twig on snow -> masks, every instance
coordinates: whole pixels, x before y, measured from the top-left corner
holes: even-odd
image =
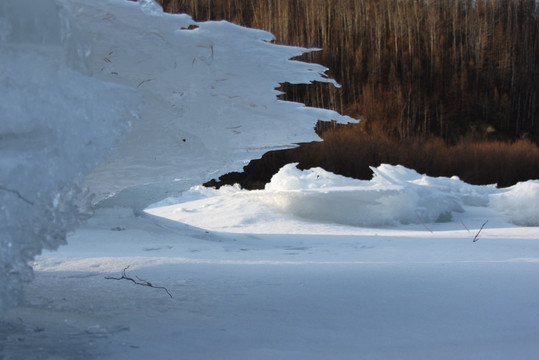
[[[142,85],[147,82],[149,82],[155,79],[146,79],[144,80],[143,80],[138,84],[136,88],[138,88]]]
[[[170,297],[171,298],[173,298],[167,288],[159,286],[155,286],[153,285],[149,282],[140,278],[137,276],[135,277],[139,280],[138,281],[130,277],[126,276],[126,270],[131,266],[129,265],[123,269],[121,277],[105,277],[105,279],[116,280],[127,280],[132,282],[137,285],[150,287],[159,289],[163,289]]]
[[[428,227],[426,225],[423,221],[419,215],[417,215],[417,217],[422,225],[429,231],[432,233],[434,232]]]
[[[488,222],[488,220],[484,222],[479,230],[475,236],[473,240],[473,242],[475,242],[479,240],[479,235],[484,227]]]
[[[468,232],[470,232],[469,228],[466,226],[461,217],[460,221],[461,223]]]
[[[0,190],[6,191],[16,195],[18,198],[31,205],[34,205],[34,203],[23,196],[17,191],[12,189],[10,189],[0,185]]]

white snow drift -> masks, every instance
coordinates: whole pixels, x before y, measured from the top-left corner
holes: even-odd
[[[419,174],[415,171],[401,166],[381,165],[376,168],[371,168],[374,173],[372,180],[367,181],[352,179],[330,173],[320,168],[315,168],[308,170],[298,170],[294,163],[285,166],[274,176],[264,190],[256,191],[246,191],[236,187],[227,186],[217,190],[195,187],[181,197],[168,199],[153,206],[146,211],[152,214],[205,227],[197,221],[201,220],[200,210],[212,219],[211,211],[225,205],[230,207],[233,202],[238,210],[250,203],[260,203],[287,215],[319,222],[368,227],[393,226],[401,224],[414,224],[453,221],[470,207],[486,211],[493,210],[508,217],[514,224],[524,226],[539,226],[539,209],[536,205],[539,201],[539,181],[528,181],[509,188],[499,189],[494,186],[476,186],[468,184],[456,178],[435,178]],[[191,216],[192,211],[199,212],[198,216]]]

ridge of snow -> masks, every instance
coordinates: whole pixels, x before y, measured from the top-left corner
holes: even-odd
[[[384,164],[372,169],[375,175],[368,181],[348,178],[317,168],[302,170],[296,168],[296,162],[283,166],[262,191],[246,191],[236,187],[227,186],[217,190],[198,186],[176,198],[170,198],[155,204],[146,210],[147,213],[215,231],[223,231],[226,226],[236,230],[242,224],[246,231],[257,231],[248,226],[249,222],[264,224],[265,219],[245,220],[238,209],[268,207],[267,213],[274,211],[289,217],[322,223],[333,223],[351,226],[368,227],[391,227],[412,224],[445,223],[454,222],[457,214],[460,218],[467,211],[482,212],[491,216],[504,218],[516,225],[535,227],[539,226],[539,181],[535,180],[520,183],[510,188],[499,189],[492,185],[476,186],[468,184],[455,177],[430,177],[404,167]]]

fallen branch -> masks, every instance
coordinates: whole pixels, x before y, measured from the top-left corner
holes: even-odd
[[[18,191],[10,189],[0,185],[0,190],[1,190],[12,193],[13,194],[17,196],[18,198],[31,205],[33,205],[35,204],[31,201],[22,196]]]
[[[138,88],[142,85],[147,82],[149,82],[155,79],[146,79],[144,80],[143,80],[138,84],[136,88]]]
[[[488,222],[488,221],[489,220],[485,221],[481,227],[478,232],[475,236],[473,240],[473,242],[475,242],[479,240],[479,235],[484,227]]]
[[[145,280],[141,279],[137,276],[135,277],[139,280],[138,281],[130,277],[126,276],[126,271],[130,266],[129,264],[127,267],[123,269],[121,277],[105,277],[105,279],[116,280],[127,280],[132,282],[137,285],[150,287],[159,289],[163,289],[172,299],[172,296],[166,287],[156,286],[153,285],[149,282]]]

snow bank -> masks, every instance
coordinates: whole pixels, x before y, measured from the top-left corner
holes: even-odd
[[[442,177],[436,178],[423,175],[402,166],[394,166],[383,164],[376,168],[371,167],[374,175],[371,181],[355,180],[336,175],[319,168],[302,171],[297,169],[293,163],[283,167],[271,180],[260,199],[275,209],[292,215],[319,221],[326,221],[359,226],[374,226],[417,223],[446,222],[452,220],[453,214],[463,212],[465,206],[486,207],[496,210],[509,216],[514,224],[525,226],[539,226],[539,181],[531,181],[520,183],[509,189],[498,189],[494,186],[476,186],[465,183],[456,177],[448,178]]]
[[[282,168],[272,179],[260,199],[273,208],[292,215],[319,221],[327,221],[356,226],[378,226],[423,222],[450,221],[452,212],[463,212],[463,207],[457,193],[466,186],[456,179],[445,179],[441,181],[434,181],[401,166],[382,165],[372,169],[375,175],[371,181],[354,180],[335,175],[320,168],[303,171],[297,169],[293,163]]]
[[[539,180],[521,182],[511,187],[502,190],[497,193],[490,195],[490,207],[509,216],[514,224],[522,226],[539,226]]]
[[[494,186],[476,186],[465,183],[456,177],[450,178],[440,177],[436,178],[423,175],[402,166],[394,166],[383,164],[376,168],[372,168],[374,175],[371,180],[365,181],[348,178],[317,168],[306,170],[298,170],[295,164],[288,164],[281,169],[261,191],[247,191],[234,187],[224,187],[218,190],[195,187],[181,197],[156,204],[147,212],[179,221],[192,222],[192,216],[200,211],[200,216],[211,217],[212,207],[219,214],[219,208],[234,209],[252,207],[254,202],[262,203],[285,215],[321,222],[366,227],[375,227],[453,221],[455,213],[462,213],[471,207],[479,210],[487,220],[494,210],[504,215],[515,224],[526,226],[539,226],[539,181],[530,181],[505,189],[498,189]],[[231,223],[238,223],[242,220],[227,219]],[[258,209],[263,216],[269,216]],[[171,205],[180,202],[180,206]]]
[[[59,16],[54,0],[33,1],[3,0],[0,4],[0,121],[0,286],[0,310],[20,299],[22,281],[31,278],[31,269],[27,264],[42,248],[53,249],[65,242],[65,236],[85,215],[85,196],[78,186],[84,176],[108,154],[115,141],[128,127],[128,118],[138,101],[133,91],[87,77],[67,66],[69,60],[73,66],[78,57],[78,67],[85,67],[78,47],[72,47],[74,33],[68,19]]]

